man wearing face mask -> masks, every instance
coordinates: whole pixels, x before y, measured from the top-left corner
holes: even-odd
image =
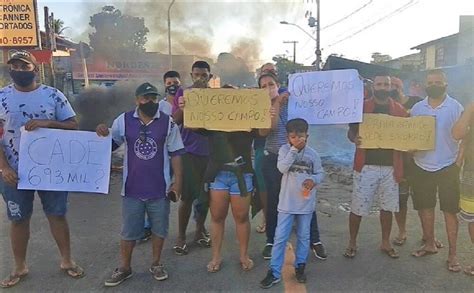
[[[116,286],[132,276],[131,260],[132,254],[136,241],[142,239],[144,235],[144,224],[146,214],[150,223],[153,257],[149,271],[157,281],[168,279],[168,274],[164,266],[161,262],[161,254],[165,239],[168,233],[170,206],[170,200],[175,201],[181,193],[182,172],[181,159],[184,149],[178,127],[170,116],[158,110],[158,93],[156,87],[147,82],[136,88],[136,109],[122,114],[114,120],[112,127],[113,150],[118,148],[121,144],[125,144],[125,155],[122,194],[122,226],[120,247],[121,257],[121,264],[105,282],[105,286]],[[96,127],[97,134],[101,136],[107,136],[109,132],[107,125],[101,124]],[[172,183],[170,173],[170,163],[175,177]]]
[[[380,218],[382,234],[382,241],[380,246],[380,250],[391,258],[398,258],[399,254],[392,247],[390,241],[390,236],[392,224],[392,213],[399,211],[399,184],[403,177],[403,167],[402,152],[397,151],[390,149],[362,149],[358,147],[361,143],[361,138],[358,134],[358,124],[351,124],[348,133],[348,137],[356,146],[356,151],[354,161],[354,182],[351,206],[351,212],[349,218],[349,226],[350,238],[349,243],[343,255],[348,258],[355,257],[357,250],[357,245],[356,241],[362,217],[368,216],[373,202],[375,198],[379,198],[380,208]],[[390,92],[391,84],[389,76],[376,76],[373,83],[374,92],[374,96],[364,101],[364,113],[372,113],[387,114],[393,116],[405,117],[409,115],[401,105],[390,98]]]
[[[422,225],[425,242],[421,248],[413,252],[412,256],[419,257],[438,253],[434,235],[434,230],[436,199],[437,194],[440,202],[440,208],[444,215],[449,246],[447,269],[453,272],[462,271],[456,256],[456,246],[458,227],[457,214],[459,210],[460,191],[459,174],[460,168],[455,164],[459,151],[459,141],[454,138],[451,130],[463,112],[463,108],[461,104],[447,94],[447,78],[442,70],[433,70],[427,73],[425,88],[427,96],[424,100],[414,105],[411,112],[411,116],[434,116],[436,120],[435,129],[435,149],[428,151],[418,151],[414,152],[415,165],[412,184],[414,193],[413,198],[414,207],[418,212]]]
[[[211,241],[204,225],[208,211],[208,198],[205,193],[204,186],[204,176],[208,163],[209,151],[208,138],[189,129],[184,128],[183,117],[183,112],[180,106],[183,99],[184,91],[181,87],[176,94],[173,104],[173,117],[178,124],[181,124],[181,133],[186,152],[183,158],[183,192],[178,212],[179,220],[179,226],[178,237],[174,249],[176,255],[184,255],[188,254],[188,249],[186,241],[186,231],[194,203],[196,208],[194,209],[196,222],[196,229],[194,238],[194,242],[201,247],[208,248],[211,246]],[[193,81],[191,88],[207,88],[210,80],[212,76],[209,64],[204,61],[196,61],[192,66],[191,77]]]
[[[159,102],[159,109],[168,115],[171,115],[172,111],[172,106],[176,95],[181,85],[180,74],[176,71],[169,71],[164,74],[163,78],[163,82],[165,87],[165,98]]]
[[[408,153],[404,153],[404,178],[399,185],[399,212],[394,214],[398,226],[399,232],[392,242],[394,245],[401,246],[406,242],[407,236],[406,229],[407,207],[408,199],[412,191],[412,187],[410,185],[410,175],[413,168],[413,162],[412,155]],[[422,100],[420,97],[414,96],[405,96],[403,89],[404,89],[402,80],[396,77],[391,77],[391,92],[390,97],[399,102],[409,113],[413,105]],[[438,243],[440,247],[442,244]]]
[[[4,185],[3,197],[7,208],[7,214],[11,223],[10,236],[15,262],[15,267],[10,276],[0,282],[0,287],[7,288],[14,286],[24,278],[29,272],[26,262],[26,256],[30,230],[30,220],[33,210],[34,190],[17,190],[20,134],[20,128],[24,126],[26,131],[33,131],[39,128],[49,128],[75,130],[78,126],[73,109],[65,96],[55,88],[36,83],[36,75],[38,71],[38,67],[35,57],[27,51],[19,51],[12,54],[7,63],[10,67],[10,73],[13,83],[0,90],[0,119],[3,123],[4,133],[0,139],[2,143],[0,150],[0,170]],[[60,191],[42,191],[37,191],[40,198],[50,226],[51,232],[58,246],[61,256],[60,268],[66,272],[70,277],[77,278],[84,276],[84,270],[71,259],[70,237],[67,219],[66,219],[68,192]]]

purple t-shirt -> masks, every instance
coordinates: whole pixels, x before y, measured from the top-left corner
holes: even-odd
[[[209,156],[209,151],[208,138],[202,135],[198,134],[193,131],[189,129],[184,128],[184,126],[180,124],[181,135],[186,152],[194,155],[203,156]],[[181,87],[176,94],[173,103],[173,107],[172,112],[173,114],[179,109],[178,98],[183,96],[184,92]]]
[[[124,168],[123,177],[122,195],[135,198],[142,200],[157,199],[164,198],[171,185],[170,170],[170,161],[169,156],[181,155],[184,151],[183,145],[176,125],[170,117],[162,112],[158,111],[152,121],[146,125],[142,124],[135,110],[120,115],[114,122],[112,128],[112,136],[114,144],[118,145],[125,144]]]

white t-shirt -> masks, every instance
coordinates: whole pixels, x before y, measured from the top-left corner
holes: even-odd
[[[159,111],[161,111],[166,114],[170,116],[172,115],[172,106],[168,101],[164,100],[160,100],[159,103]]]
[[[435,149],[428,151],[418,151],[414,153],[414,159],[416,164],[421,168],[430,172],[434,172],[451,165],[455,163],[459,149],[459,142],[452,137],[452,129],[454,125],[460,117],[463,111],[463,107],[459,102],[447,95],[442,104],[435,108],[431,107],[428,102],[428,97],[414,105],[411,111],[411,116],[434,116],[436,121],[435,144]]]
[[[34,119],[64,121],[76,116],[76,115],[65,95],[57,89],[44,85],[40,85],[36,90],[28,92],[23,92],[16,90],[13,84],[0,89],[0,119],[3,123],[3,134],[0,139],[2,143],[5,155],[11,167],[16,171],[18,167],[20,135],[20,128],[26,124],[29,120]]]

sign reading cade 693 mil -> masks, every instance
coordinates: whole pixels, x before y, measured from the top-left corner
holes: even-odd
[[[36,47],[38,43],[37,25],[36,0],[0,0],[0,47]]]

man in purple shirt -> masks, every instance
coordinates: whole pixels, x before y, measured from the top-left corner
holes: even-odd
[[[153,261],[149,270],[155,279],[160,281],[169,278],[164,266],[160,261],[161,253],[168,231],[170,207],[169,196],[179,197],[181,189],[182,174],[181,159],[180,155],[184,153],[184,147],[177,127],[172,118],[159,110],[157,89],[149,83],[144,83],[136,89],[136,109],[122,114],[113,122],[112,129],[113,148],[115,149],[124,143],[125,147],[122,195],[122,215],[121,266],[115,269],[110,278],[105,281],[105,286],[116,286],[132,276],[131,257],[136,241],[141,239],[145,233],[143,228],[146,214],[151,224],[153,255]],[[105,124],[97,125],[96,133],[102,136],[107,136],[110,132]],[[174,175],[173,182],[170,177],[170,159]]]
[[[179,216],[179,229],[178,238],[174,247],[176,255],[185,255],[189,252],[186,243],[186,231],[188,224],[194,201],[198,202],[195,210],[196,220],[196,225],[195,242],[202,247],[210,247],[210,239],[205,229],[204,224],[207,215],[208,207],[208,200],[205,195],[203,178],[208,162],[208,138],[191,130],[183,128],[183,112],[178,105],[179,97],[183,97],[183,89],[179,89],[173,102],[173,117],[176,122],[181,125],[181,134],[185,148],[186,153],[183,157],[183,179],[183,192],[178,212]],[[209,64],[204,61],[196,61],[192,66],[192,70],[191,75],[193,82],[192,88],[207,88],[209,81],[212,77]]]

